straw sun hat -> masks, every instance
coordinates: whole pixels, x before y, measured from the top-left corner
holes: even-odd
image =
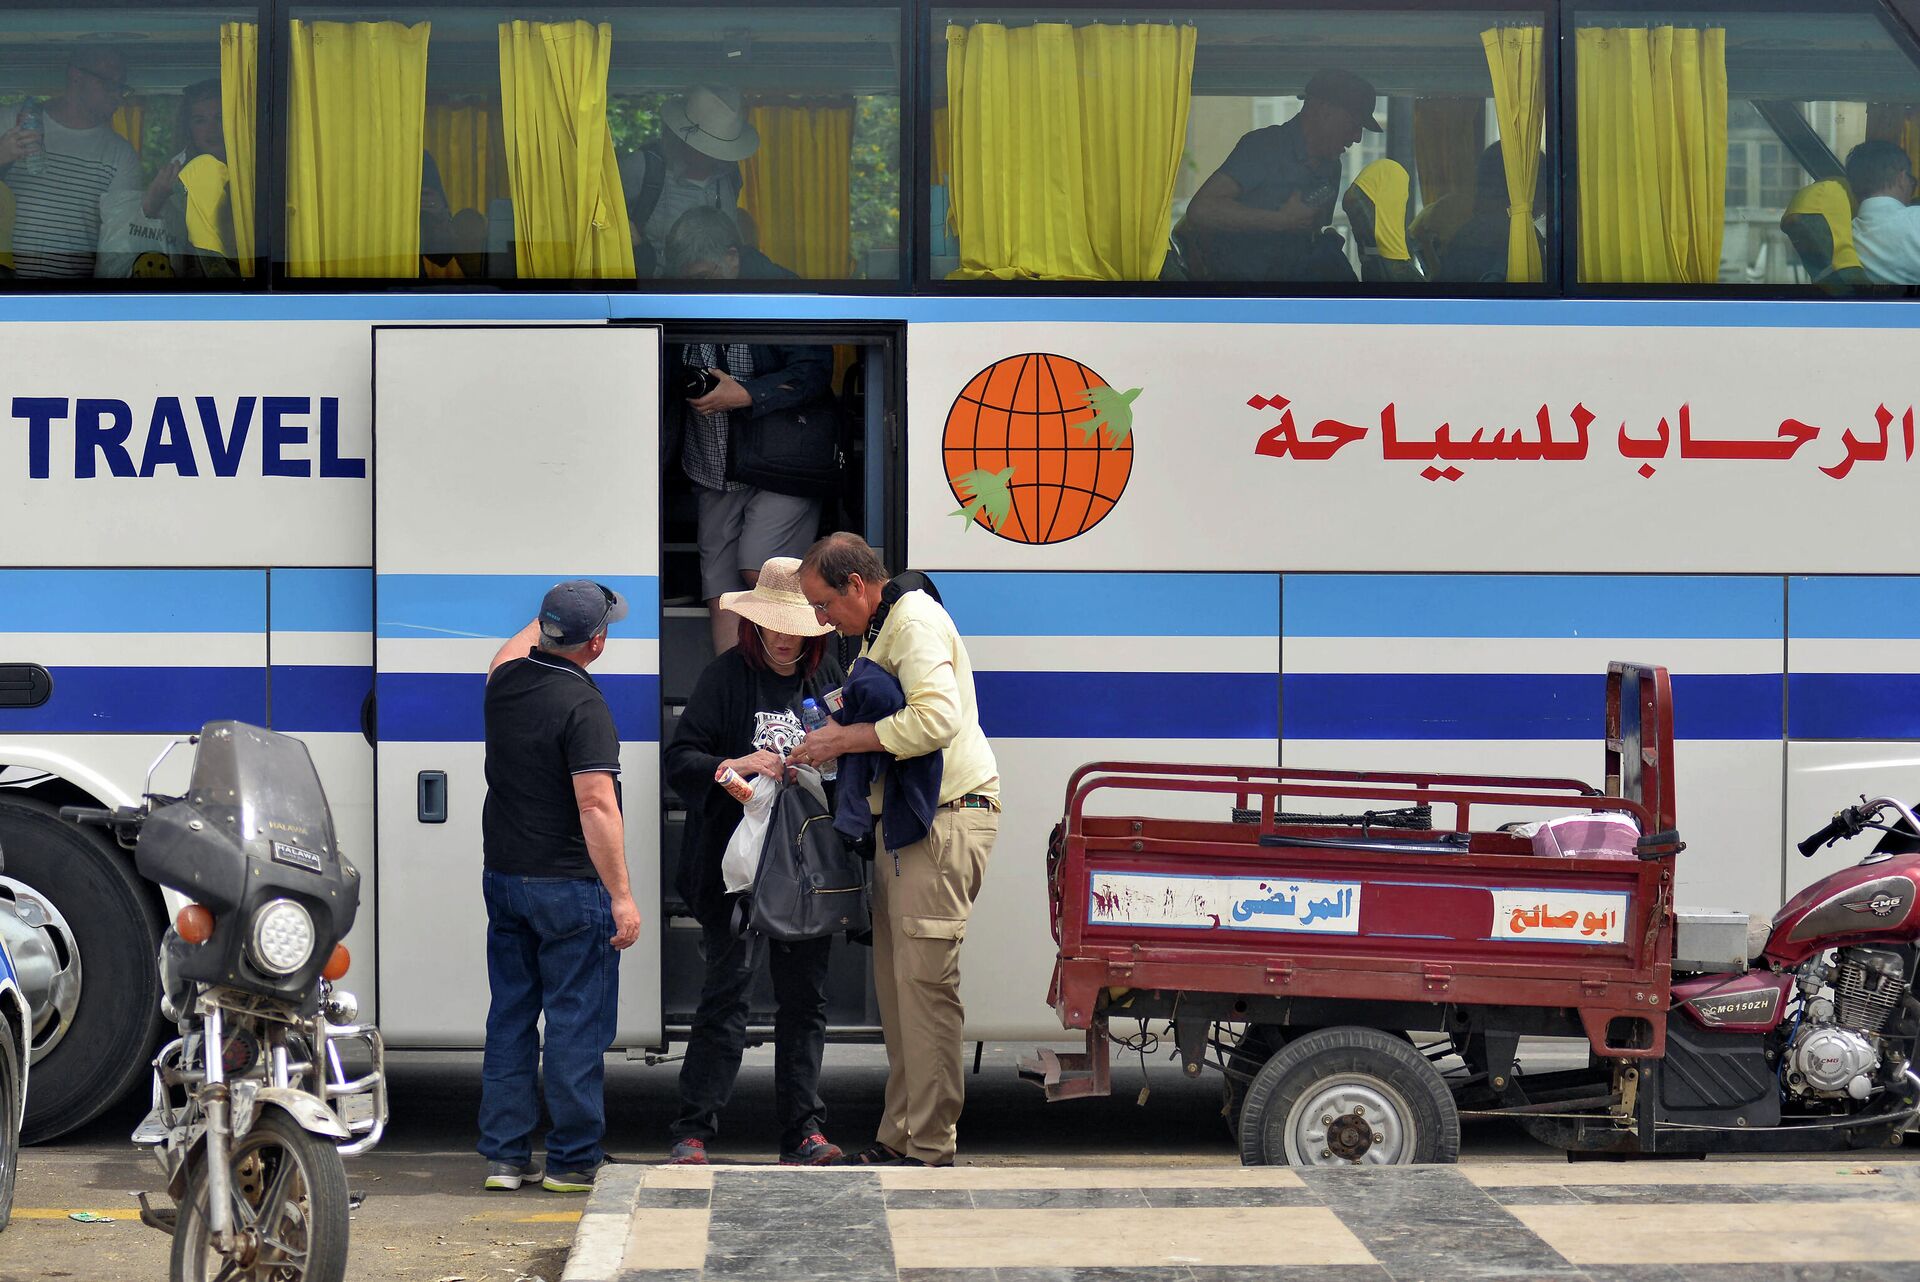
[[[793,636],[810,637],[822,635],[831,630],[831,625],[819,621],[800,586],[799,572],[801,563],[797,558],[775,557],[764,561],[756,587],[751,590],[722,594],[719,608],[733,612],[771,631]]]

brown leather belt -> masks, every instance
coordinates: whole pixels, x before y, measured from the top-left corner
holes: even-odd
[[[997,800],[984,794],[968,793],[947,803],[943,803],[944,808],[965,809],[981,809],[996,810],[1000,808]]]

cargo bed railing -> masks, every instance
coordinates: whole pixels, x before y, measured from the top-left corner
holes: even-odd
[[[1101,791],[1220,795],[1233,798],[1236,808],[1251,810],[1251,801],[1258,798],[1261,834],[1279,834],[1276,818],[1281,798],[1326,798],[1373,801],[1395,805],[1452,806],[1455,832],[1472,833],[1471,813],[1475,806],[1609,811],[1632,816],[1644,837],[1655,836],[1654,816],[1640,802],[1605,794],[1580,780],[1550,777],[1474,775],[1427,772],[1391,772],[1112,761],[1088,763],[1075,771],[1067,784],[1066,815],[1068,838],[1083,836],[1087,800]]]

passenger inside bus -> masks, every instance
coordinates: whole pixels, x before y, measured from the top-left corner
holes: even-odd
[[[1920,284],[1920,209],[1910,205],[1917,187],[1911,159],[1903,148],[1891,141],[1869,140],[1851,149],[1846,159],[1846,175],[1859,207],[1852,225],[1854,248],[1869,277],[1878,283],[1907,285]]]
[[[143,200],[146,214],[162,219],[176,277],[231,278],[239,275],[234,241],[233,214],[219,79],[208,79],[189,85],[182,93],[176,130],[176,153],[158,171]]]
[[[696,491],[700,594],[709,609],[713,650],[719,655],[738,642],[739,619],[720,605],[723,594],[756,586],[761,565],[773,556],[801,557],[817,536],[823,502],[817,496],[775,492],[736,479],[734,433],[791,430],[802,413],[834,415],[830,392],[834,357],[831,347],[702,342],[681,345],[668,376],[675,403],[671,408],[683,421],[679,464]],[[694,247],[696,222],[681,239],[682,253],[712,255],[705,262],[721,269],[736,261],[740,246],[726,247],[719,223],[732,221],[722,210],[683,213],[680,222],[700,214],[707,228],[703,245]],[[689,268],[703,264],[689,257]]]
[[[1356,278],[1339,233],[1328,228],[1339,192],[1342,155],[1367,132],[1382,132],[1373,115],[1375,94],[1372,84],[1346,70],[1330,69],[1316,73],[1304,88],[1302,110],[1292,121],[1249,132],[1190,201],[1179,237],[1189,276],[1203,280],[1272,280],[1350,282]]]
[[[1472,211],[1452,234],[1436,244],[1437,279],[1473,283],[1505,282],[1508,278],[1510,226],[1508,188],[1502,145],[1497,142],[1482,150],[1476,162]],[[1539,172],[1548,172],[1543,154]],[[1544,254],[1544,242],[1535,234]]]
[[[747,119],[742,95],[728,87],[698,86],[661,106],[659,137],[622,160],[621,177],[634,244],[636,274],[643,278],[662,274],[667,236],[683,213],[699,207],[731,213],[739,208],[743,184],[740,162],[759,150],[759,134]]]
[[[82,278],[96,275],[96,258],[106,220],[140,203],[140,163],[132,145],[111,127],[114,115],[129,93],[126,59],[116,50],[100,46],[74,48],[66,60],[63,94],[47,102],[23,102],[11,128],[0,134],[0,176],[12,190],[16,204],[12,243],[16,274],[23,278]]]
[[[677,219],[665,238],[663,264],[665,276],[675,279],[704,280],[748,280],[795,279],[797,275],[748,244],[741,233],[740,218],[717,208],[697,207],[688,210]]]

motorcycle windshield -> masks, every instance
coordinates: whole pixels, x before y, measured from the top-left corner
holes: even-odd
[[[248,857],[319,873],[338,858],[332,823],[322,784],[304,742],[241,722],[217,722],[204,727],[194,763],[188,801],[238,839]]]

